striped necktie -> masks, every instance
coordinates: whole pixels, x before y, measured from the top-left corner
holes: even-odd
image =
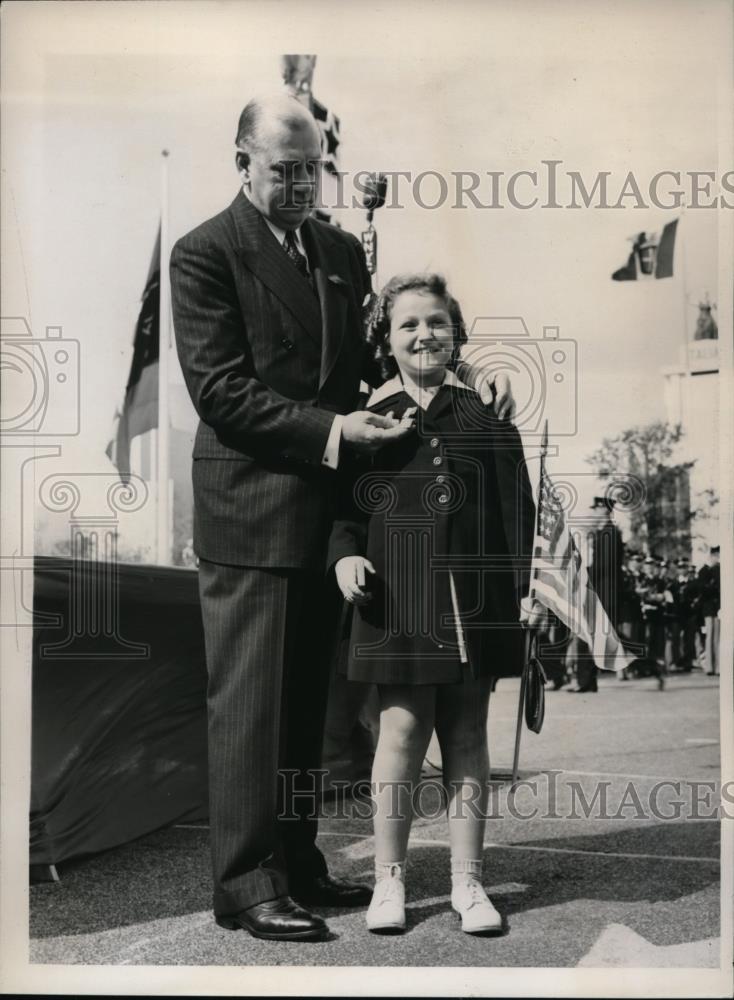
[[[295,233],[291,230],[286,232],[283,247],[287,255],[305,279],[311,283],[306,257],[298,248],[295,237]]]

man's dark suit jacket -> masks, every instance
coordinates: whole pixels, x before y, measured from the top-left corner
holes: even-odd
[[[301,227],[314,287],[299,273],[261,216],[241,192],[228,208],[175,243],[171,259],[172,298],[177,345],[186,384],[200,418],[194,449],[194,546],[199,557],[214,562],[261,567],[321,569],[334,510],[337,476],[321,464],[335,413],[347,413],[357,407],[360,380],[369,369],[363,335],[363,305],[372,288],[359,240],[335,227],[309,219]]]

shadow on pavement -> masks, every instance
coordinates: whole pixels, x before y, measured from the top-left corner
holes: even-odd
[[[676,900],[699,892],[718,883],[718,823],[669,823],[596,835],[570,837],[494,846],[485,850],[485,882],[505,917],[576,900],[655,903]],[[31,939],[98,932],[159,919],[210,911],[208,830],[169,828],[113,851],[60,866],[61,882],[31,887]],[[447,909],[450,887],[448,847],[424,845],[411,846],[409,872],[409,929]],[[327,843],[335,874],[362,878],[371,867],[370,858],[350,859],[337,851],[338,836]],[[679,855],[710,859],[703,861],[672,861],[662,857],[617,857],[614,852],[636,855]],[[346,912],[337,909],[318,911],[332,917]],[[587,854],[563,853],[564,849],[594,852]]]
[[[720,823],[715,819],[699,820],[669,821],[652,825],[646,825],[635,828],[628,825],[608,834],[584,834],[562,838],[539,838],[522,842],[529,847],[558,847],[568,850],[641,854],[673,855],[677,857],[691,857],[718,861],[720,857]]]

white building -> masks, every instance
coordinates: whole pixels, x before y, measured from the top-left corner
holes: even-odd
[[[679,365],[662,368],[666,419],[673,424],[681,424],[685,435],[680,445],[677,461],[695,461],[690,477],[692,510],[710,512],[708,517],[697,516],[693,523],[693,560],[698,564],[703,562],[709,546],[719,543],[717,507],[710,508],[707,490],[719,495],[719,352],[717,339],[691,340],[687,346],[687,358],[681,347]]]

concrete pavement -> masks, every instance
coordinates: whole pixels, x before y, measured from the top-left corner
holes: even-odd
[[[313,944],[273,944],[216,928],[210,916],[207,828],[179,825],[99,856],[60,865],[61,882],[31,888],[31,961],[60,964],[447,966],[666,967],[713,968],[719,965],[719,828],[714,808],[719,770],[718,680],[697,673],[674,675],[662,694],[651,679],[622,682],[604,676],[597,694],[548,693],[544,732],[523,734],[521,773],[526,782],[513,793],[502,776],[510,770],[518,689],[515,681],[501,681],[491,701],[489,729],[494,782],[485,853],[485,885],[508,924],[504,937],[483,939],[463,934],[449,904],[449,859],[445,818],[430,815],[438,800],[425,788],[425,816],[415,822],[409,860],[407,933],[397,937],[371,936],[364,927],[364,911],[323,911],[332,930],[330,941]],[[334,873],[370,881],[372,865],[371,823],[350,802],[327,806],[319,840]]]

